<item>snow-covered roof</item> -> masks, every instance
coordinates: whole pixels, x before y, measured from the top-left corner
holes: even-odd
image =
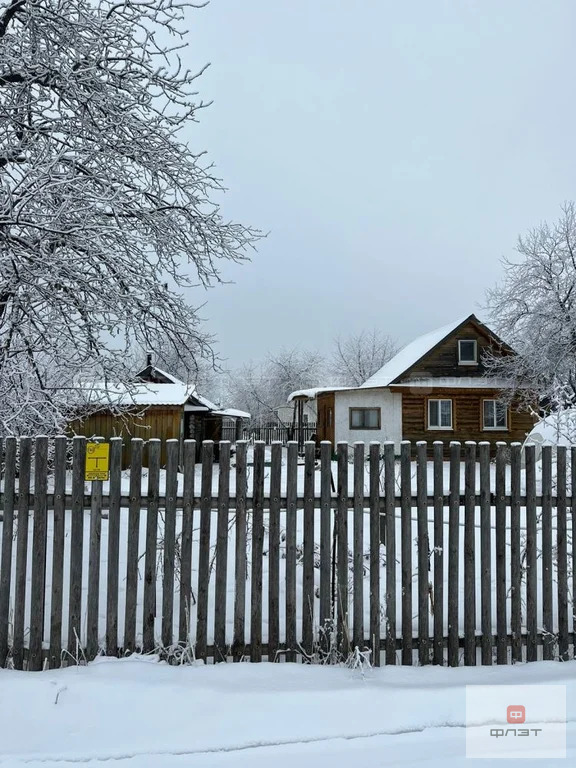
[[[92,402],[117,406],[140,405],[183,405],[192,396],[196,397],[193,386],[188,386],[182,383],[162,383],[140,382],[125,384],[96,382],[91,385],[87,398]]]
[[[419,387],[428,388],[440,387],[449,388],[486,389],[507,389],[514,386],[512,381],[507,379],[482,377],[439,377],[435,378],[427,378],[407,380],[393,385],[394,387],[415,388]]]
[[[317,395],[325,392],[344,391],[342,390],[356,389],[356,387],[351,387],[337,386],[335,387],[319,387],[294,391],[288,397],[287,402],[291,402],[297,398],[315,399]]]
[[[360,386],[364,388],[386,387],[413,365],[445,338],[453,332],[471,316],[466,316],[421,336],[409,343],[378,371]]]
[[[168,379],[174,384],[178,384],[185,385],[184,381],[165,371],[161,369],[154,365],[153,368],[155,372]]]
[[[231,408],[215,411],[215,415],[219,415],[224,417],[239,418],[249,419],[251,416],[250,414],[244,411],[236,409]]]

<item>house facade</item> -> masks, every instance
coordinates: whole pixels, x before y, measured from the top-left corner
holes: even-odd
[[[363,441],[394,442],[398,451],[402,440],[427,441],[431,450],[433,441],[483,441],[511,443],[524,440],[534,423],[534,417],[515,403],[510,382],[488,377],[484,360],[486,353],[509,355],[515,353],[473,314],[418,338],[410,343],[358,388],[322,388],[293,393],[289,400],[314,399],[317,405],[317,435],[320,440],[328,440],[333,443]]]

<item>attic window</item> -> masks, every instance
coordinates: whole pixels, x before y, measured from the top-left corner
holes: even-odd
[[[476,340],[458,340],[458,361],[460,365],[477,365],[477,344]]]

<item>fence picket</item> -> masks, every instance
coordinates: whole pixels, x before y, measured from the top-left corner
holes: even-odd
[[[434,640],[433,663],[441,666],[444,662],[444,509],[443,490],[444,486],[443,475],[444,462],[443,457],[443,443],[435,440],[433,448],[433,484],[434,506],[434,549],[433,553],[434,565],[434,597],[433,601],[434,623]]]
[[[354,485],[353,489],[354,497],[353,522],[353,647],[362,649],[364,642],[364,603],[363,599],[364,581],[364,539],[363,535],[364,519],[363,501],[364,497],[364,462],[365,458],[363,442],[355,442],[354,447]]]
[[[230,468],[230,441],[221,441],[219,447],[218,509],[217,514],[215,592],[214,645],[214,662],[225,662],[227,658],[226,627],[227,568],[228,552],[228,531]]]
[[[139,535],[140,529],[141,497],[142,462],[143,456],[143,440],[139,438],[131,438],[131,457],[127,539],[126,582],[125,622],[124,633],[124,653],[136,651],[136,629],[138,582]]]
[[[402,665],[412,665],[412,538],[412,520],[411,513],[412,509],[411,470],[411,444],[407,441],[402,441],[401,446],[400,468],[401,478],[401,573],[402,595]]]
[[[28,668],[32,671],[41,671],[43,664],[42,649],[45,613],[46,558],[47,542],[47,486],[48,464],[48,437],[42,436],[35,439],[34,467],[34,514],[33,529],[30,613],[30,634]]]
[[[315,451],[315,444],[307,441],[304,446],[304,499],[303,522],[303,578],[302,601],[302,648],[306,657],[311,658],[313,650],[314,602],[314,537]]]
[[[83,559],[84,521],[84,484],[86,451],[86,437],[76,435],[73,439],[72,458],[72,488],[71,511],[70,556],[70,578],[68,624],[68,653],[72,659],[78,659],[80,649],[83,647],[81,633],[82,611],[82,581]]]
[[[64,571],[65,523],[66,466],[67,437],[59,436],[54,439],[54,499],[53,522],[52,573],[52,579],[50,609],[50,635],[49,666],[52,670],[61,666],[62,642],[62,618]],[[22,445],[20,455],[22,458]]]
[[[498,639],[497,644],[497,664],[506,664],[508,651],[507,632],[507,601],[506,558],[507,551],[506,544],[506,503],[505,499],[506,461],[506,447],[504,443],[498,442],[496,455],[495,502],[496,507],[495,511],[496,561],[496,623]]]
[[[202,448],[202,464],[200,516],[199,551],[198,578],[197,614],[196,642],[195,651],[197,659],[205,660],[207,655],[208,602],[209,598],[210,564],[210,548],[212,480],[213,473],[214,441],[203,441]]]
[[[522,662],[522,578],[520,514],[521,506],[520,499],[521,477],[521,443],[516,443],[511,445],[511,547],[510,551],[511,571],[511,623],[512,645],[512,662]]]
[[[334,616],[331,607],[331,512],[332,508],[331,495],[331,485],[332,477],[331,464],[332,444],[327,441],[322,441],[320,448],[321,473],[320,488],[320,593],[320,638],[324,653],[328,652],[333,625]]]
[[[339,652],[345,659],[348,655],[350,650],[349,613],[348,577],[349,569],[348,526],[348,443],[340,442],[337,445],[337,639]]]
[[[155,627],[156,607],[158,542],[158,518],[160,487],[160,470],[161,440],[151,439],[148,443],[148,473],[147,498],[144,573],[143,602],[143,653],[151,653],[156,647]]]
[[[476,465],[476,444],[472,442],[467,442],[465,448],[465,506],[464,529],[464,591],[465,595],[464,608],[464,661],[466,666],[472,666],[476,664],[476,582],[475,555],[475,487]]]
[[[196,440],[185,440],[183,444],[183,468],[184,472],[182,506],[182,528],[179,603],[179,640],[182,645],[190,645],[190,626],[191,604],[193,596],[192,587],[192,558],[193,536],[194,505],[195,468]]]
[[[296,661],[297,636],[296,621],[296,553],[297,510],[297,472],[298,444],[294,441],[289,441],[287,449],[286,532],[286,594],[285,598],[286,604],[286,635],[287,661]]]
[[[459,500],[460,492],[460,465],[461,447],[460,443],[455,441],[450,443],[450,491],[449,514],[448,551],[448,665],[453,666],[458,666],[459,660],[459,547],[460,504]]]
[[[4,461],[5,465],[4,480],[4,494],[1,559],[0,564],[0,668],[5,666],[9,650],[8,643],[10,616],[10,594],[12,571],[12,556],[14,517],[16,464],[17,441],[15,437],[10,436],[5,439],[5,450]]]
[[[122,437],[112,437],[110,441],[110,469],[108,523],[108,536],[106,606],[106,654],[116,656],[118,653],[118,614],[119,592],[119,553],[120,519],[121,479],[123,441]]]
[[[417,523],[418,541],[417,545],[418,559],[418,634],[419,644],[418,648],[419,664],[424,666],[430,662],[429,651],[429,568],[430,558],[429,545],[427,495],[427,443],[421,440],[417,445]]]
[[[171,647],[174,640],[174,593],[176,522],[176,502],[178,491],[178,478],[179,440],[169,438],[166,442],[166,485],[163,548],[162,610],[162,643],[165,649]]]
[[[262,660],[262,608],[263,586],[263,560],[264,528],[263,513],[264,483],[265,443],[260,441],[254,445],[254,469],[253,492],[251,571],[251,620],[250,627],[251,661],[258,662]]]
[[[236,494],[235,525],[235,588],[234,611],[234,632],[232,652],[234,661],[239,661],[245,656],[245,619],[246,597],[247,564],[246,545],[247,534],[246,527],[246,500],[247,444],[244,440],[236,444]]]
[[[526,616],[527,638],[527,661],[537,661],[537,656],[537,524],[536,501],[535,450],[535,445],[526,445],[525,449],[526,515]]]
[[[379,443],[372,442],[369,447],[369,478],[370,500],[370,641],[369,645],[372,651],[371,661],[376,668],[380,666],[380,557],[380,546],[382,525],[386,520],[381,520],[380,507],[380,447]]]
[[[542,499],[541,518],[542,602],[543,660],[553,660],[555,640],[553,621],[553,590],[552,571],[553,565],[552,554],[552,505],[551,501],[552,489],[552,445],[542,445]]]
[[[24,640],[27,572],[29,528],[29,495],[30,489],[32,441],[30,437],[21,437],[20,441],[19,474],[18,517],[16,553],[15,597],[14,614],[13,647],[13,662],[16,669],[22,670],[24,665]]]
[[[558,654],[561,661],[569,660],[568,649],[569,645],[568,622],[568,574],[567,551],[567,516],[566,483],[566,457],[567,451],[565,446],[557,446],[556,450],[557,500],[557,532],[556,541],[557,563],[558,630]]]
[[[94,480],[91,484],[90,533],[89,544],[88,584],[87,607],[86,654],[88,662],[96,657],[99,647],[99,604],[101,537],[102,513],[102,480]]]
[[[269,523],[269,548],[268,605],[268,661],[277,661],[277,653],[280,637],[280,517],[281,476],[282,464],[282,444],[274,441],[271,448]]]
[[[384,481],[386,529],[386,665],[396,665],[396,635],[397,631],[396,612],[396,518],[395,504],[396,476],[395,447],[393,442],[385,442],[384,447]]]

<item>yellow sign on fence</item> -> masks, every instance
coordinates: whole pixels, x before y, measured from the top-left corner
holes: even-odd
[[[87,445],[85,471],[85,481],[102,480],[108,480],[109,476],[109,443],[104,443],[88,442]]]

